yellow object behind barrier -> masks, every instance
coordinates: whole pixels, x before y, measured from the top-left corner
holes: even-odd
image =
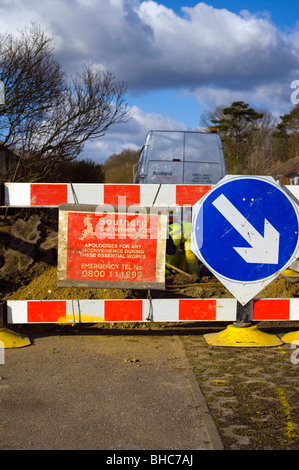
[[[282,345],[282,341],[275,335],[268,334],[261,331],[255,326],[242,327],[232,324],[227,327],[224,331],[218,333],[214,333],[203,335],[208,344],[214,346],[239,347],[270,347]]]
[[[0,344],[4,346],[5,349],[14,348],[18,348],[27,346],[31,344],[31,343],[28,337],[19,334],[5,328],[0,328]]]
[[[299,344],[299,331],[293,331],[295,332],[290,332],[284,335],[281,339],[283,343],[291,343],[289,344],[295,343]]]
[[[199,267],[198,260],[194,254],[191,250],[191,240],[186,240],[185,243],[185,255],[187,267],[187,272],[190,274],[198,274],[199,272]]]
[[[284,277],[294,278],[298,278],[299,277],[299,273],[296,271],[292,269],[289,268],[285,270],[280,274]]]
[[[166,259],[168,263],[173,265],[190,274],[199,274],[199,263],[197,258],[194,254],[191,249],[191,238],[192,224],[188,222],[184,222],[182,223],[174,223],[169,226],[169,237],[168,241],[169,243],[167,252]]]

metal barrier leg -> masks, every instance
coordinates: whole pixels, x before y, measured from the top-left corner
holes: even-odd
[[[31,344],[31,343],[28,337],[19,334],[13,331],[9,330],[5,327],[7,314],[6,308],[7,306],[5,301],[0,301],[0,338],[1,344],[5,349],[14,348],[18,348],[27,346]]]
[[[273,335],[260,331],[257,326],[251,324],[252,312],[252,301],[243,306],[238,302],[237,305],[237,321],[229,326],[222,332],[204,335],[207,343],[213,346],[236,347],[270,347],[282,345],[282,341],[275,335]]]

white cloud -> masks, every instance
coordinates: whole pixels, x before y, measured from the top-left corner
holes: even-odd
[[[249,90],[236,90],[229,88],[215,88],[211,86],[205,86],[197,88],[195,91],[186,91],[187,95],[193,95],[196,99],[202,109],[213,111],[218,106],[226,106],[235,101],[244,101],[257,108],[263,109],[267,110],[277,117],[290,111],[291,103],[291,95],[292,91],[291,86],[291,80],[286,83],[274,82],[270,82],[266,84],[254,87]]]
[[[242,100],[251,104],[255,103],[282,111],[290,106],[290,82],[298,78],[299,66],[299,24],[289,33],[281,32],[271,21],[269,15],[262,13],[253,14],[243,9],[238,15],[226,9],[217,9],[202,2],[193,7],[184,7],[182,2],[182,16],[178,15],[171,9],[152,1],[130,0],[34,0],[0,0],[0,31],[14,33],[33,22],[40,24],[54,39],[56,56],[66,70],[73,72],[80,70],[82,62],[87,61],[101,65],[115,74],[117,79],[125,81],[131,94],[170,88],[185,90],[189,97],[194,94],[200,106],[212,110],[218,103],[227,105],[234,100]],[[101,141],[89,144],[87,148],[99,150],[100,159],[127,146],[141,145],[149,128],[171,128],[183,125],[162,115],[143,113],[141,109],[134,108],[134,120],[126,126],[114,127]]]
[[[237,15],[225,9],[217,9],[200,2],[194,7],[183,7],[184,16],[180,17],[172,10],[152,1],[124,0],[45,0],[41,2],[37,0],[0,0],[0,24],[1,30],[7,29],[11,32],[27,24],[32,20],[38,22],[55,36],[57,57],[70,69],[78,69],[83,60],[99,63],[115,73],[120,80],[125,80],[133,91],[173,86],[196,87],[211,82],[216,86],[220,84],[230,87],[239,80],[239,86],[254,86],[258,83],[263,83],[272,75],[282,79],[294,68],[299,68],[298,30],[286,35],[277,29],[267,16],[257,16],[244,11]]]
[[[184,85],[190,87],[209,82],[216,84],[233,84],[236,80],[243,81],[247,84],[261,82],[268,78],[271,73],[281,77],[294,67],[296,59],[290,38],[281,33],[268,19],[248,14],[241,16],[224,9],[220,10],[202,3],[192,8],[183,7],[186,17],[180,18],[170,10],[153,2],[143,2],[137,12],[142,22],[151,28],[153,36],[151,43],[152,49],[156,48],[156,56],[148,59],[143,69],[135,70],[135,76],[144,80],[145,86],[150,83],[154,86]],[[147,78],[148,69],[152,69],[152,74]],[[157,84],[154,77],[157,77]]]

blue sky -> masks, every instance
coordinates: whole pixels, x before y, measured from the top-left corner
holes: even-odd
[[[262,1],[250,0],[245,2],[236,0],[211,0],[206,3],[218,9],[226,9],[237,14],[242,10],[246,9],[252,13],[263,12],[269,13],[273,22],[280,27],[284,29],[285,28],[294,27],[297,20],[299,20],[298,15],[298,10],[299,8],[297,0],[290,0],[283,2],[272,0],[260,0]],[[183,5],[193,7],[200,3],[196,0],[192,1],[168,0],[158,2],[161,3],[169,8],[171,8],[179,14]]]
[[[228,105],[237,100],[242,100],[255,107],[265,109],[277,116],[290,111],[291,82],[299,78],[299,0],[286,0],[282,2],[266,0],[254,1],[213,0],[204,2],[193,0],[53,0],[0,0],[0,31],[17,34],[18,30],[30,25],[32,21],[42,26],[54,40],[55,48],[54,52],[61,65],[70,73],[79,72],[83,62],[89,61],[113,72],[119,81],[125,81],[128,88],[127,100],[133,117],[129,123],[113,127],[103,138],[86,145],[83,155],[101,163],[112,154],[121,152],[125,148],[139,149],[142,145],[149,129],[193,129],[200,126],[200,117],[203,111],[214,111],[217,105]]]

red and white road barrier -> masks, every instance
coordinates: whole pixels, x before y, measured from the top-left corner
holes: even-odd
[[[76,300],[13,300],[1,301],[6,312],[5,316],[7,324],[46,323],[88,323],[111,322],[177,322],[184,321],[197,322],[216,321],[233,322],[237,321],[237,299],[180,299],[166,298],[164,299],[132,299],[120,300],[116,299]],[[175,207],[192,206],[211,189],[212,185],[163,185],[109,184],[1,183],[0,199],[1,207],[57,207],[61,204],[88,204],[97,205],[104,204],[114,206],[138,206]],[[254,299],[251,303],[252,308],[250,321],[268,321],[299,320],[299,299]],[[299,186],[286,186],[287,190],[294,196],[299,199]]]
[[[1,206],[18,207],[57,207],[61,204],[69,204],[73,203],[86,204],[108,204],[116,206],[129,206],[134,205],[147,206],[176,207],[176,206],[193,205],[211,189],[212,185],[179,185],[165,184],[161,185],[157,184],[142,185],[136,184],[101,184],[39,183],[3,183],[2,191]]]
[[[186,206],[192,206],[212,188],[212,185],[204,185],[146,184],[142,185],[136,184],[84,184],[76,183],[72,184],[68,183],[2,183],[1,196],[1,206],[16,207],[57,207],[61,204],[75,203],[84,204],[105,204],[131,206],[129,205],[171,207],[188,205]],[[299,186],[285,186],[285,188],[299,200]]]
[[[146,299],[108,300],[97,299],[93,300],[6,300],[7,324],[42,323],[66,323],[79,322],[83,323],[114,322],[166,322],[189,321],[236,321],[236,299],[230,299]]]
[[[6,312],[6,324],[47,323],[67,324],[72,323],[129,322],[207,322],[211,321],[222,322],[237,322],[237,301],[233,299],[135,299],[116,300],[112,299],[78,300],[5,300]],[[299,320],[299,298],[292,299],[256,299],[252,301],[251,321],[276,321]]]

